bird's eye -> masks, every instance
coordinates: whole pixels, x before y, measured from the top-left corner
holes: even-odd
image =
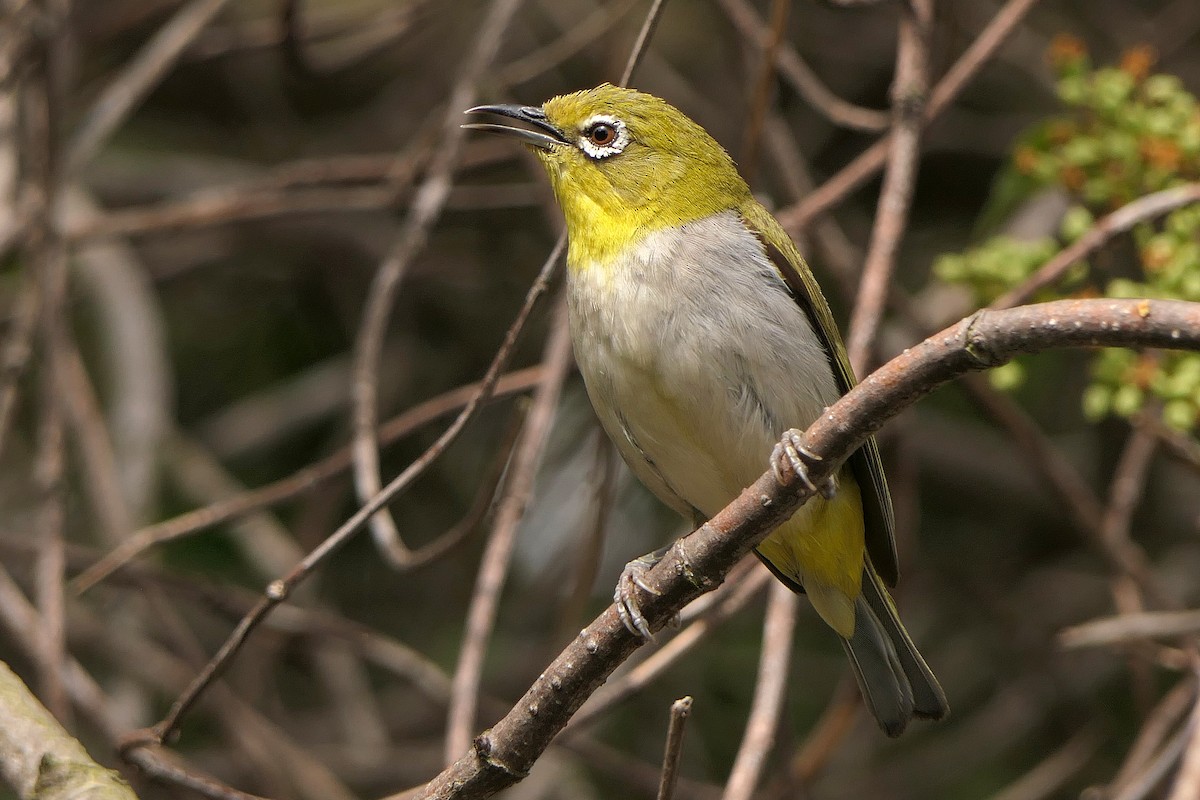
[[[578,143],[581,150],[592,159],[599,160],[608,158],[621,153],[630,142],[630,136],[625,122],[611,115],[604,114],[592,116],[580,126],[581,133]]]
[[[617,137],[617,131],[612,125],[602,122],[598,122],[590,127],[586,133],[588,140],[593,144],[597,146],[604,147],[613,143]]]

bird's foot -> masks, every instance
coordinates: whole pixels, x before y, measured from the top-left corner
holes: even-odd
[[[824,459],[805,448],[802,442],[802,432],[797,429],[789,429],[783,435],[780,441],[773,449],[770,460],[774,476],[782,487],[790,483],[789,472],[811,492],[820,494],[827,499],[832,498],[836,492],[836,482],[832,476],[823,480],[819,486],[813,482],[809,476],[809,468],[820,463]]]
[[[614,601],[621,621],[630,632],[648,641],[653,641],[654,637],[648,622],[641,611],[637,593],[639,589],[654,595],[659,594],[645,582],[644,577],[664,556],[670,548],[668,547],[646,554],[627,563],[618,580],[614,595]]]

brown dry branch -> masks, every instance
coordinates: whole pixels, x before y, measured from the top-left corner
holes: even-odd
[[[15,298],[8,334],[0,348],[0,454],[4,449],[12,424],[18,400],[20,382],[29,364],[33,351],[34,332],[38,326],[38,318],[40,311],[40,294],[33,280],[25,280]]]
[[[1056,796],[1061,791],[1065,782],[1085,767],[1098,748],[1099,738],[1094,730],[1087,727],[1065,742],[1062,747],[1050,754],[1019,779],[991,797],[990,800],[1036,800]]]
[[[1115,795],[1136,780],[1154,760],[1163,747],[1171,733],[1194,704],[1196,696],[1196,681],[1188,679],[1177,682],[1145,719],[1133,744],[1126,754],[1125,759],[1108,788],[1109,795]]]
[[[752,82],[749,94],[749,107],[742,137],[741,156],[738,160],[743,177],[752,185],[757,172],[758,156],[764,122],[774,94],[776,54],[783,39],[790,11],[791,0],[773,0],[771,8],[771,20],[768,36],[763,46],[762,61]]]
[[[542,381],[535,390],[529,415],[514,454],[503,496],[498,504],[492,530],[484,551],[468,611],[447,714],[446,755],[447,763],[468,746],[475,727],[475,718],[485,657],[494,626],[501,593],[508,574],[517,532],[532,494],[538,466],[555,417],[562,386],[573,364],[565,298],[560,299],[542,362],[544,368]]]
[[[933,88],[925,109],[924,120],[927,125],[943,113],[967,84],[974,78],[1039,0],[1008,0]],[[876,174],[887,162],[891,138],[889,134],[878,140],[801,201],[779,211],[776,215],[781,224],[793,235],[804,230],[818,217],[837,205]]]
[[[1136,225],[1188,205],[1200,202],[1200,183],[1189,183],[1139,197],[1095,222],[1086,233],[1047,262],[1018,286],[993,301],[990,308],[1004,308],[1028,302],[1038,291],[1051,285],[1058,280],[1074,265],[1098,250],[1116,235],[1129,231]]]
[[[76,594],[82,594],[116,570],[152,547],[192,535],[251,513],[280,504],[313,489],[348,469],[351,461],[349,445],[325,458],[273,483],[240,493],[164,521],[142,528],[73,579],[72,588]],[[474,402],[478,405],[528,391],[541,380],[542,367],[534,366],[506,374],[497,380],[488,398],[483,397],[484,381],[464,385],[412,407],[382,424],[377,439],[384,445],[390,445],[425,425]],[[414,552],[415,565],[427,563],[435,549],[441,551],[442,545],[431,543]]]
[[[1161,611],[1129,613],[1093,620],[1063,629],[1058,636],[1059,645],[1067,649],[1098,647],[1106,647],[1149,640],[1188,637],[1200,633],[1200,610],[1192,609],[1180,611]]]
[[[385,337],[397,291],[409,264],[424,247],[431,229],[440,216],[450,192],[453,168],[465,137],[465,130],[460,127],[461,112],[472,105],[478,83],[496,56],[504,34],[522,0],[494,0],[481,23],[474,44],[453,84],[440,128],[438,146],[431,159],[427,174],[417,189],[409,213],[373,279],[356,341],[352,387],[353,471],[356,490],[362,503],[381,492],[379,449],[375,434],[378,423],[377,382]],[[376,546],[389,563],[398,568],[406,567],[411,555],[388,511],[383,507],[370,521]]]
[[[998,311],[981,311],[921,342],[870,375],[813,423],[803,436],[804,447],[813,454],[809,478],[817,484],[833,473],[854,449],[892,417],[937,386],[964,373],[998,366],[1017,355],[1056,347],[1131,346],[1200,349],[1200,304],[1145,300],[1067,300]],[[609,607],[555,659],[501,721],[476,738],[472,748],[424,788],[418,798],[484,798],[521,779],[582,703],[643,641],[624,628],[614,607]],[[783,487],[769,470],[723,510],[690,535],[678,541],[647,575],[641,608],[652,630],[660,629],[689,601],[720,584],[730,568],[813,493],[795,480]]]
[[[495,83],[501,86],[510,86],[522,83],[537,77],[556,66],[601,37],[637,5],[640,0],[617,0],[596,8],[587,16],[566,28],[560,36],[499,69],[495,77]]]
[[[924,108],[929,84],[930,58],[929,50],[933,13],[933,0],[913,0],[901,4],[895,74],[892,90],[892,125],[889,137],[889,154],[869,245],[850,322],[847,349],[855,373],[864,374],[868,369],[884,311],[900,244],[906,228],[917,176]]]
[[[889,125],[889,116],[886,112],[860,107],[836,95],[804,61],[791,42],[780,41],[773,50],[771,59],[779,73],[812,108],[835,124],[846,128],[870,132],[883,132]],[[771,28],[758,16],[757,12],[747,0],[719,0],[719,5],[743,37],[766,52],[773,37]]]
[[[817,777],[835,755],[853,728],[862,705],[856,684],[850,676],[845,676],[834,691],[824,711],[810,729],[805,739],[796,750],[790,760],[785,774],[772,785],[762,792],[762,800],[782,800],[796,796]]]
[[[537,301],[545,291],[551,274],[565,247],[565,236],[559,239],[527,294],[525,302],[511,326],[479,386],[455,420],[429,448],[283,577],[271,583],[260,600],[249,610],[210,661],[176,700],[164,718],[152,728],[136,732],[127,738],[123,752],[148,744],[160,744],[176,730],[183,718],[211,683],[222,674],[257,625],[322,563],[348,542],[373,514],[395,499],[440,456],[461,433],[483,402],[490,398],[502,371],[506,366],[519,333]]]
[[[663,766],[656,800],[672,800],[677,782],[679,764],[686,721],[690,714],[694,698],[687,696],[673,702],[670,711],[670,719],[666,744],[664,750]]]
[[[774,742],[786,694],[786,687],[793,644],[792,640],[799,604],[797,595],[779,581],[771,585],[764,623],[759,670],[755,685],[755,690],[744,734],[726,784],[723,800],[748,800],[753,797]]]
[[[64,173],[69,177],[87,164],[136,108],[163,79],[182,54],[218,13],[228,4],[230,0],[192,0],[177,11],[103,90],[83,119],[65,152]]]

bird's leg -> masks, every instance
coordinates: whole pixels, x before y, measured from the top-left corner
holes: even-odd
[[[614,595],[614,601],[620,618],[626,629],[648,641],[653,641],[653,636],[648,623],[641,611],[636,593],[639,588],[651,594],[658,594],[644,580],[644,575],[659,562],[670,549],[670,545],[641,556],[627,563],[618,580]]]
[[[789,470],[810,492],[819,493],[828,500],[836,493],[836,482],[832,476],[828,477],[818,486],[809,478],[809,466],[819,464],[823,459],[803,446],[801,431],[793,428],[786,431],[773,449],[770,460],[773,473],[779,484],[785,486],[789,483],[788,476]]]

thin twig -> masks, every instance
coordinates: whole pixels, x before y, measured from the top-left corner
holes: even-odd
[[[64,341],[64,350],[57,360],[57,379],[66,413],[79,453],[87,491],[98,521],[103,540],[112,545],[117,545],[127,539],[132,528],[131,517],[120,483],[116,456],[96,393],[74,341]]]
[[[1196,681],[1190,677],[1178,682],[1159,702],[1142,724],[1134,743],[1129,749],[1123,762],[1109,786],[1109,794],[1115,794],[1123,787],[1133,782],[1151,761],[1171,732],[1195,702],[1197,686]]]
[[[545,349],[543,379],[535,391],[531,409],[514,456],[504,496],[498,506],[492,531],[483,555],[469,607],[447,715],[445,758],[449,764],[468,748],[474,732],[476,708],[480,691],[484,660],[494,625],[500,597],[509,569],[517,531],[532,493],[538,465],[552,426],[562,385],[573,364],[565,298],[559,304],[552,330]]]
[[[764,624],[762,648],[754,695],[745,731],[726,785],[723,800],[751,800],[773,744],[785,697],[793,634],[798,608],[798,598],[788,587],[779,582],[774,582],[771,587]]]
[[[170,70],[183,52],[196,38],[216,15],[228,4],[230,0],[192,0],[175,14],[130,61],[121,72],[101,93],[85,116],[66,151],[65,172],[68,176],[76,172],[86,164]]]
[[[1091,255],[1116,235],[1128,231],[1136,225],[1184,206],[1200,202],[1200,183],[1190,183],[1139,197],[1095,222],[1086,233],[1047,262],[1018,286],[993,301],[990,308],[1005,308],[1028,302],[1037,292],[1058,280],[1075,264]]]
[[[33,350],[33,339],[40,311],[40,295],[35,281],[26,277],[17,293],[6,337],[0,350],[0,453],[4,448],[13,420],[18,398],[20,382],[30,361]]]
[[[693,704],[693,698],[688,695],[673,702],[670,709],[670,719],[664,753],[660,782],[656,800],[672,800],[677,782],[679,762],[681,754],[686,721],[690,714]]]
[[[1150,432],[1134,427],[1115,469],[1109,492],[1110,501],[1101,523],[1100,538],[1107,552],[1122,555],[1118,563],[1123,572],[1157,604],[1169,608],[1172,604],[1152,581],[1146,554],[1131,541],[1130,534],[1132,516],[1145,490],[1148,473],[1159,442]]]
[[[381,356],[389,319],[399,286],[412,259],[423,249],[430,230],[440,216],[451,187],[451,177],[466,131],[460,126],[462,110],[471,106],[478,81],[495,58],[505,32],[522,0],[494,0],[480,26],[471,50],[454,82],[440,130],[439,145],[431,160],[427,175],[418,188],[408,215],[373,279],[356,342],[352,386],[353,455],[355,487],[361,503],[380,493],[381,484],[378,443],[375,436],[378,419],[377,379],[381,368]],[[395,566],[403,566],[411,554],[386,508],[371,519],[370,525],[377,547],[387,560]]]
[[[522,83],[543,74],[599,38],[629,12],[640,0],[617,0],[617,2],[600,5],[585,17],[566,28],[560,36],[500,68],[495,77],[495,82],[501,86],[510,86]]]
[[[455,420],[431,446],[378,494],[363,506],[286,575],[268,586],[264,596],[243,618],[202,671],[176,700],[164,718],[152,728],[130,738],[126,751],[148,743],[159,744],[176,730],[183,718],[211,682],[221,675],[257,625],[275,606],[287,599],[292,590],[306,579],[317,566],[347,543],[375,512],[393,500],[431,465],[458,436],[480,407],[492,394],[500,374],[507,364],[518,335],[537,301],[545,291],[551,274],[565,248],[566,240],[564,235],[558,241],[527,294],[526,300],[505,337],[477,390]]]
[[[1094,730],[1086,728],[1071,738],[1060,748],[1050,754],[1033,768],[1003,790],[992,796],[991,800],[1041,800],[1059,795],[1064,783],[1085,767],[1098,748],[1099,738]]]
[[[774,51],[772,60],[779,73],[810,106],[835,124],[846,128],[868,132],[881,132],[887,129],[891,119],[888,113],[855,105],[836,95],[804,61],[791,42],[781,41]],[[747,0],[719,0],[719,5],[742,36],[760,49],[765,49],[772,35],[771,30]]]
[[[666,0],[652,0],[651,6],[648,11],[625,65],[617,85],[622,86],[628,86],[638,66],[646,51],[664,11]]]
[[[1185,637],[1200,634],[1200,610],[1190,609],[1182,611],[1148,611],[1129,613],[1094,620],[1069,627],[1059,631],[1058,644],[1065,649],[1076,649],[1108,646],[1158,639]]]
[[[899,249],[907,223],[917,176],[924,108],[929,81],[929,44],[933,15],[932,0],[913,0],[901,4],[895,74],[892,90],[892,127],[889,139],[889,153],[868,250],[862,272],[859,291],[850,322],[847,349],[855,372],[860,375],[868,372],[875,340],[878,334]]]
[[[777,51],[784,36],[791,5],[790,0],[772,0],[770,26],[768,36],[763,46],[762,62],[751,88],[749,111],[744,129],[739,163],[743,177],[753,185],[757,169],[759,144],[766,115],[772,99],[775,82],[775,64]]]
[[[1200,698],[1195,704],[1188,726],[1190,740],[1181,758],[1181,762],[1168,800],[1193,800],[1200,796]],[[1200,656],[1193,650],[1192,655],[1194,675],[1200,676]]]
[[[852,730],[862,705],[861,696],[851,677],[845,676],[839,684],[822,714],[811,727],[806,737],[789,761],[785,775],[761,795],[764,800],[783,800],[801,795],[805,787],[811,783],[828,764]]]
[[[925,110],[926,124],[940,116],[966,85],[982,68],[1039,0],[1008,0],[955,63],[932,89]],[[782,225],[793,235],[809,226],[813,220],[841,202],[878,172],[886,163],[890,147],[890,135],[878,140],[817,189],[799,202],[779,211],[776,216]]]
[[[157,746],[143,746],[125,753],[125,757],[134,764],[149,778],[169,786],[183,787],[211,800],[266,800],[261,797],[240,791],[185,766],[167,750]]]
[[[199,533],[209,528],[292,499],[334,477],[349,468],[351,460],[349,445],[325,458],[275,482],[236,495],[139,530],[119,546],[82,572],[71,582],[75,594],[82,594],[116,570],[152,547]],[[459,387],[419,404],[384,423],[379,429],[378,438],[382,445],[389,445],[438,418],[463,407],[481,394],[483,381]],[[491,397],[476,401],[482,403],[527,391],[541,380],[541,366],[536,366],[506,374],[496,382]]]

